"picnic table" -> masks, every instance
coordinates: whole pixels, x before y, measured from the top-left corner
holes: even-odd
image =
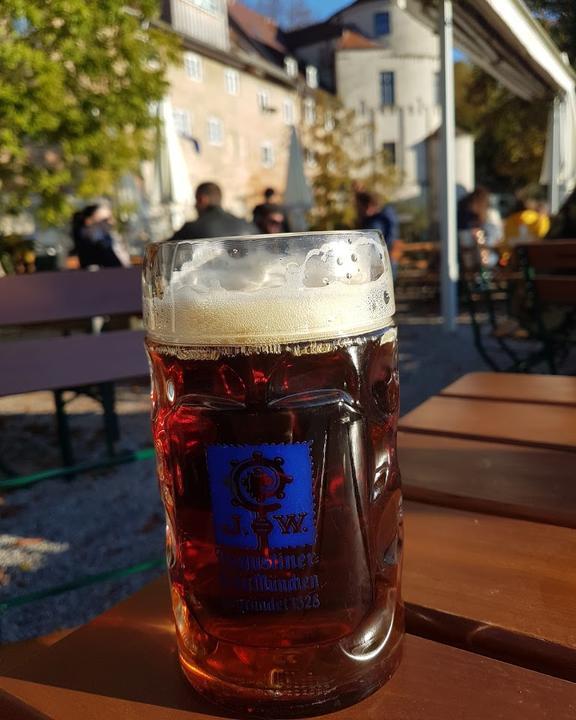
[[[407,609],[407,631],[401,667],[382,689],[356,706],[332,714],[333,720],[487,720],[572,720],[576,715],[576,494],[576,378],[478,373],[466,376],[401,419],[398,450],[404,479],[406,539],[403,591]],[[100,720],[202,720],[232,716],[200,699],[184,680],[178,668],[166,579],[161,579],[48,648],[37,649],[1,671],[0,717]]]

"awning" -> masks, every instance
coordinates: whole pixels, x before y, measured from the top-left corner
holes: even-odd
[[[411,14],[439,33],[442,48],[443,130],[442,164],[444,188],[443,216],[442,221],[443,266],[442,302],[445,324],[448,329],[455,328],[456,312],[457,255],[454,174],[454,98],[452,64],[452,43],[465,52],[473,63],[482,68],[515,94],[529,101],[549,103],[551,109],[547,150],[541,181],[549,186],[550,211],[555,212],[561,202],[576,184],[576,74],[570,66],[566,55],[561,52],[522,0],[399,0]]]

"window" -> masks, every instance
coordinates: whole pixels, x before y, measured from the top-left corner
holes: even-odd
[[[305,164],[309,167],[315,167],[317,164],[316,157],[314,152],[308,148],[304,148],[304,160]]]
[[[238,95],[240,87],[240,76],[237,70],[227,68],[224,73],[224,76],[226,92],[231,95]]]
[[[284,68],[286,73],[289,77],[293,78],[297,77],[298,73],[298,63],[294,58],[290,57],[284,57]]]
[[[324,117],[324,129],[326,132],[330,132],[334,130],[335,126],[335,120],[333,112],[330,110],[326,110]]]
[[[193,4],[202,9],[215,14],[218,14],[220,9],[218,0],[192,0]]]
[[[270,97],[268,91],[262,89],[257,91],[257,99],[258,105],[261,111],[266,112],[270,107]]]
[[[366,101],[362,100],[360,102],[359,108],[359,112],[361,116],[365,116],[367,111]]]
[[[261,144],[261,162],[264,167],[269,168],[273,166],[274,162],[274,154],[273,147],[271,142],[268,141]]]
[[[284,99],[282,107],[283,120],[286,125],[293,125],[295,121],[294,118],[294,102],[290,99]]]
[[[396,158],[396,142],[385,142],[382,146],[384,156],[384,160],[385,164],[389,164],[395,166],[397,161]]]
[[[314,99],[310,98],[306,98],[304,101],[304,117],[306,124],[311,125],[315,123],[316,119],[316,108]]]
[[[222,121],[218,118],[214,117],[210,117],[208,120],[208,140],[209,144],[214,145],[222,145],[223,141],[223,130]]]
[[[318,73],[317,68],[309,64],[306,68],[306,83],[310,88],[314,89],[318,87]]]
[[[394,72],[385,71],[380,73],[380,88],[381,106],[395,106],[395,91]]]
[[[180,136],[189,137],[191,134],[191,121],[189,112],[183,109],[173,108],[173,114],[174,124],[176,131]]]
[[[374,36],[379,37],[389,35],[391,31],[390,14],[388,11],[383,12],[379,12],[374,14]]]
[[[201,57],[194,53],[186,52],[184,55],[184,65],[185,71],[188,77],[197,82],[201,82],[203,77],[202,68],[202,61]]]

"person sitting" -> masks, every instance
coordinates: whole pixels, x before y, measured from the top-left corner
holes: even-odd
[[[195,221],[187,222],[172,236],[171,240],[210,238],[256,234],[257,230],[253,225],[234,215],[225,211],[221,206],[222,200],[222,192],[219,186],[213,182],[205,182],[198,185],[195,195],[198,217]]]
[[[72,237],[74,245],[74,250],[78,256],[80,267],[85,268],[94,266],[101,267],[118,267],[129,266],[130,262],[128,255],[119,245],[113,231],[113,219],[110,209],[104,205],[94,204],[87,206],[80,211],[75,213],[72,220]]]
[[[550,228],[550,221],[548,215],[540,211],[536,202],[532,200],[526,200],[518,199],[516,206],[511,214],[505,219],[504,228],[505,244],[509,247],[538,240],[546,236]]]
[[[356,204],[358,216],[358,222],[360,229],[368,229],[379,230],[382,234],[386,243],[389,253],[391,253],[398,234],[398,224],[396,214],[391,205],[381,205],[378,197],[375,193],[364,191],[358,191],[356,194]]]
[[[265,204],[259,217],[258,230],[263,234],[274,234],[286,232],[286,219],[284,210],[280,205],[274,204]]]
[[[264,199],[264,202],[256,205],[253,210],[253,224],[259,228],[261,227],[262,216],[267,206],[274,203],[274,197],[276,193],[275,189],[271,187],[267,187],[264,191],[263,195]]]

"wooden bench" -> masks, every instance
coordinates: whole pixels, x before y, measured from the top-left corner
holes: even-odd
[[[41,329],[44,334],[49,330],[56,335],[32,339],[7,340],[0,345],[0,396],[50,389],[54,393],[58,433],[63,463],[68,466],[73,465],[74,459],[65,407],[65,391],[87,392],[102,403],[106,442],[109,454],[114,453],[114,444],[118,437],[118,427],[114,404],[114,381],[144,377],[148,372],[143,346],[143,332],[130,330],[92,334],[87,333],[62,335],[71,331],[71,325],[80,320],[87,321],[95,317],[141,315],[141,272],[139,268],[123,269],[101,269],[95,272],[75,271],[8,277],[0,279],[0,327],[14,329],[20,327]]]

